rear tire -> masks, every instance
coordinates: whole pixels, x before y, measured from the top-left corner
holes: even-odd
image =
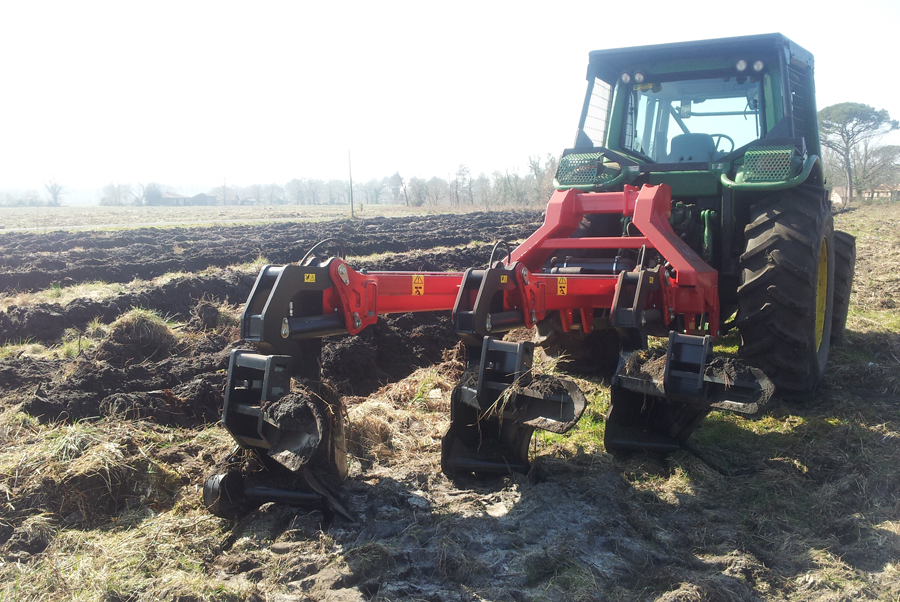
[[[856,240],[854,236],[837,230],[834,234],[835,262],[834,295],[831,340],[831,345],[840,345],[843,341],[844,334],[849,307],[851,290],[855,272]]]
[[[742,283],[738,288],[739,311],[738,322],[742,343],[739,353],[747,363],[763,370],[773,382],[783,398],[796,401],[810,401],[822,379],[829,354],[832,325],[835,263],[833,222],[823,188],[811,185],[802,185],[766,197],[751,207],[751,219],[745,230],[745,252],[741,255]]]

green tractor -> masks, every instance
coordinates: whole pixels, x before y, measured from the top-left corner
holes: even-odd
[[[559,190],[622,191],[627,186],[667,184],[671,189],[672,207],[670,222],[678,236],[718,272],[718,298],[724,323],[718,335],[734,326],[740,331],[739,355],[747,363],[766,372],[783,399],[810,400],[822,379],[831,345],[841,341],[847,316],[855,259],[855,238],[834,230],[829,195],[825,187],[815,100],[812,54],[779,33],[598,51],[590,52],[587,90],[574,147],[563,152],[554,184]],[[577,324],[564,330],[553,317],[540,322],[535,340],[550,354],[564,352],[571,369],[598,365],[597,351],[608,347],[608,313],[597,309],[590,335],[578,331]],[[630,220],[603,215],[584,220],[576,236],[629,236]],[[594,256],[614,256],[616,251],[596,250]]]

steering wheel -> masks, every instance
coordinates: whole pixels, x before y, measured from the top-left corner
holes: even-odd
[[[722,152],[726,154],[732,152],[735,148],[735,143],[733,139],[729,136],[724,134],[710,134],[714,141],[715,147],[717,152]],[[718,147],[723,139],[731,144],[731,148],[725,151],[720,151]]]

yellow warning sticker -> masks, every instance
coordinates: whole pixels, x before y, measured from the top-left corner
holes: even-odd
[[[567,295],[567,278],[563,277],[559,277],[557,284],[557,295]]]
[[[508,281],[508,275],[501,275],[500,278],[500,283],[502,284],[506,284]]]
[[[316,281],[316,277],[315,273],[305,273],[304,276],[304,282],[309,283],[313,283]]]
[[[420,296],[424,295],[424,276],[420,274],[414,274],[412,280],[412,295],[416,296]]]

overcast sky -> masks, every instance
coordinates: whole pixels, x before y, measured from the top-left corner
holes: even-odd
[[[572,143],[584,92],[588,51],[595,49],[780,31],[815,54],[819,108],[845,101],[864,102],[900,118],[900,86],[895,77],[900,3],[895,0],[857,0],[838,9],[826,3],[753,2],[712,4],[700,2],[489,2],[221,2],[52,2],[0,0],[0,189],[39,189],[52,176],[69,188],[97,189],[110,182],[162,182],[187,191],[211,188],[221,184],[284,183],[293,178],[347,179],[347,149],[352,151],[354,181],[391,175],[446,177],[464,163],[474,173],[526,168],[529,155],[557,154]]]

